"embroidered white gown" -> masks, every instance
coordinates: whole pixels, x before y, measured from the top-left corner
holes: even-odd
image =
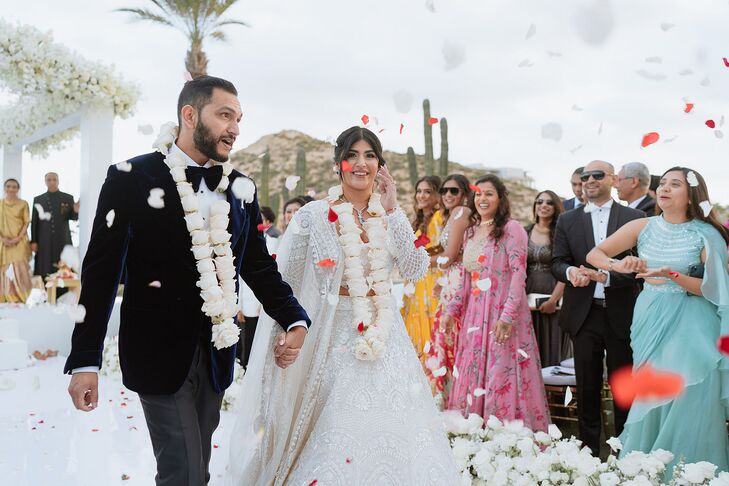
[[[284,277],[311,317],[313,323],[297,363],[283,371],[275,365],[272,354],[273,338],[282,329],[271,324],[264,336],[257,334],[250,367],[242,388],[238,421],[232,435],[232,449],[226,485],[310,485],[314,480],[317,486],[340,485],[437,485],[457,484],[459,477],[442,422],[430,393],[430,389],[393,298],[393,314],[396,319],[386,343],[386,350],[380,359],[372,361],[357,360],[352,347],[358,334],[354,325],[350,298],[337,296],[340,285],[346,286],[340,262],[343,258],[334,225],[327,220],[328,205],[324,200],[308,204],[297,213],[279,248],[278,260]],[[414,247],[414,235],[405,214],[398,210],[386,218],[390,269],[396,265],[404,279],[416,280],[424,275],[428,265],[427,253]],[[328,257],[338,262],[335,268],[318,268],[316,263]],[[363,262],[367,261],[365,246]]]

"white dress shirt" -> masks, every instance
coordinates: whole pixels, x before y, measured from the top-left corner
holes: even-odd
[[[218,192],[213,188],[208,188],[204,179],[202,179],[197,192],[198,204],[198,210],[200,214],[205,222],[205,229],[209,227],[208,219],[209,219],[210,206],[217,201],[226,199],[226,194]],[[187,167],[203,167],[208,168],[213,166],[213,163],[209,160],[202,166],[196,162],[183,151],[174,143],[169,149],[170,154],[175,153],[181,155],[187,163]],[[83,372],[98,372],[100,367],[94,366],[88,366],[73,369],[72,374]],[[287,331],[294,327],[301,326],[307,328],[306,321],[298,321],[288,326]]]
[[[628,204],[628,207],[635,209],[639,206],[642,201],[648,196],[646,195],[643,196]]]
[[[603,242],[607,236],[607,231],[610,214],[614,201],[611,199],[601,206],[591,203],[584,207],[587,212],[589,208],[592,222],[594,240],[596,246]],[[601,299],[605,299],[605,287],[610,286],[610,276],[608,272],[606,283],[597,282],[593,296],[594,298]],[[570,280],[570,271],[577,268],[572,266],[567,268],[567,279]]]

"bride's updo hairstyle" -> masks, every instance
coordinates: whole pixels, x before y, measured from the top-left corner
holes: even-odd
[[[686,181],[689,195],[689,203],[686,214],[687,218],[692,219],[697,219],[705,222],[717,229],[727,244],[729,244],[729,233],[725,227],[720,223],[716,216],[716,211],[712,208],[711,212],[706,217],[700,203],[710,201],[707,186],[703,177],[699,172],[689,168],[677,166],[669,169],[661,176],[662,180],[668,172],[678,171],[682,172]],[[692,186],[689,181],[689,173],[694,173],[698,186]],[[656,206],[658,216],[663,212],[659,205]]]
[[[347,156],[354,144],[361,140],[365,140],[372,148],[379,162],[379,166],[384,166],[386,162],[382,154],[382,145],[379,139],[373,132],[366,128],[354,126],[342,132],[337,138],[334,150],[334,162],[338,169],[340,179],[342,178],[341,169],[341,163]]]

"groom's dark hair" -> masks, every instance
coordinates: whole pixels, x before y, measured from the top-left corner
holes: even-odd
[[[181,116],[181,109],[186,105],[190,105],[196,109],[199,114],[203,107],[210,102],[214,89],[218,88],[237,96],[238,93],[235,87],[231,82],[224,79],[212,76],[203,75],[195,78],[185,83],[179,95],[177,108],[178,126],[182,127]]]

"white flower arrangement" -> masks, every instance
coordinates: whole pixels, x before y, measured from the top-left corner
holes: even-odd
[[[139,90],[137,86],[123,80],[114,73],[113,68],[99,63],[87,61],[64,46],[54,43],[52,35],[26,25],[13,25],[0,18],[0,78],[4,87],[17,97],[14,103],[0,109],[0,144],[9,144],[26,137],[76,111],[83,105],[100,106],[111,106],[115,115],[125,118],[131,114],[139,96]],[[35,155],[45,155],[50,148],[61,146],[78,132],[78,128],[72,128],[58,133],[27,146],[26,150]]]
[[[203,300],[202,310],[212,321],[212,341],[218,350],[235,345],[238,341],[240,330],[232,318],[238,313],[237,296],[235,289],[237,274],[235,267],[230,240],[232,236],[227,230],[229,222],[230,204],[223,200],[215,201],[210,207],[210,229],[205,231],[205,223],[198,210],[197,196],[193,190],[191,183],[187,182],[185,172],[186,162],[180,155],[168,153],[178,134],[178,128],[175,123],[169,122],[163,125],[153,147],[166,156],[164,162],[169,168],[179,194],[185,214],[184,219],[192,241],[191,250],[197,263],[197,268],[200,275],[197,285],[201,290],[200,294]],[[221,193],[227,189],[232,168],[232,163],[221,163],[223,170],[223,176],[216,190]]]
[[[236,400],[239,395],[245,373],[245,369],[236,360],[234,366],[234,379],[230,386],[225,392],[221,407],[222,410],[227,411],[233,410]]]
[[[706,462],[687,464],[680,462],[674,469],[673,476],[668,483],[664,478],[666,467],[674,458],[672,453],[660,449],[649,454],[641,452],[632,452],[619,459],[612,453],[604,463],[591,455],[590,450],[573,437],[565,440],[556,426],[551,425],[548,432],[535,432],[524,426],[522,421],[503,422],[491,415],[485,425],[483,419],[474,413],[465,418],[457,412],[444,412],[444,417],[453,453],[461,475],[461,486],[502,485],[563,485],[598,486],[633,485],[659,486],[708,485],[712,486],[729,485],[729,473],[722,472],[716,477],[716,466]],[[623,446],[618,439],[612,438],[607,442],[616,454]]]
[[[340,227],[339,239],[345,256],[345,266],[344,271],[352,304],[354,319],[353,323],[359,335],[354,344],[354,352],[357,359],[365,361],[377,360],[382,356],[386,348],[385,344],[395,317],[392,311],[390,298],[391,286],[386,261],[387,250],[386,243],[386,231],[382,217],[385,211],[380,202],[380,194],[373,192],[369,200],[367,210],[371,217],[362,223],[369,240],[368,258],[370,270],[369,276],[365,277],[361,258],[363,243],[360,237],[361,231],[353,216],[353,205],[347,201],[330,207],[337,215]],[[329,199],[332,204],[343,196],[341,185],[329,189]],[[370,299],[367,295],[371,289],[375,294],[372,298],[376,311],[374,319],[370,310]]]

